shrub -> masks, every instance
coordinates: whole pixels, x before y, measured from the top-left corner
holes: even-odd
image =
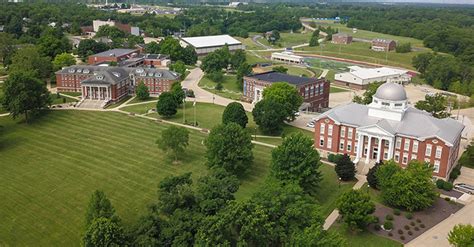
[[[410,228],[410,226],[409,225],[405,225],[404,228],[405,230],[409,230]]]
[[[394,235],[390,232],[389,231],[388,236],[392,237]]]
[[[390,230],[393,229],[393,222],[388,220],[389,221],[385,221],[384,225],[384,229],[386,230]]]
[[[402,212],[398,209],[394,209],[393,212],[393,214],[399,216],[401,213]]]
[[[341,157],[337,159],[335,167],[335,171],[337,175],[337,176],[342,179],[340,180],[347,181],[351,180],[355,178],[356,168],[355,170],[355,165],[347,154],[345,154]]]
[[[453,181],[458,178],[458,177],[461,173],[460,168],[461,170],[461,165],[458,165],[454,168],[453,168],[452,172],[451,172],[449,177],[450,181]]]
[[[215,85],[215,89],[219,91],[221,91],[223,88],[223,86],[221,82],[219,82]]]
[[[416,221],[417,223],[421,223],[421,219],[417,218]]]
[[[415,226],[414,229],[415,231],[419,231],[419,228]]]
[[[393,215],[389,214],[387,214],[385,218],[387,220],[393,220]]]
[[[402,229],[399,229],[398,232],[398,234],[402,235],[404,233]]]
[[[443,181],[445,180],[438,179],[436,182],[436,184],[437,188],[447,191],[449,191],[453,189],[453,184],[449,182]]]
[[[411,221],[410,224],[411,226],[415,226],[415,222],[413,221]]]
[[[413,218],[413,214],[411,212],[407,212],[405,215],[407,219],[412,219]]]
[[[401,240],[405,240],[405,238],[403,235],[401,236],[400,237]]]
[[[222,72],[223,71],[219,71],[215,72],[212,72],[208,74],[207,75],[208,78],[214,82],[218,83],[223,81],[224,77],[224,76]]]
[[[451,200],[449,197],[445,197],[444,200],[448,202],[452,201]]]
[[[413,232],[411,231],[406,232],[409,234],[407,235],[411,235],[409,236],[413,235]]]
[[[328,157],[328,161],[332,162],[337,163],[337,161],[344,155],[338,154],[329,154]]]
[[[420,224],[420,228],[425,228],[425,225],[424,224]]]
[[[377,225],[374,225],[374,230],[376,231],[380,231],[381,228],[379,224],[375,224]]]
[[[379,223],[380,221],[378,217],[376,216],[374,216],[373,219],[373,223]]]

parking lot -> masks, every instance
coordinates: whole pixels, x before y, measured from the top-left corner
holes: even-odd
[[[474,169],[465,167],[462,167],[461,170],[461,175],[455,180],[455,184],[458,183],[462,183],[474,186]]]

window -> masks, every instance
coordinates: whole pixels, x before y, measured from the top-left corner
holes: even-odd
[[[439,172],[440,165],[440,161],[439,160],[435,160],[434,163],[434,172],[437,173]]]
[[[323,89],[324,85],[322,84],[320,84],[319,87],[319,94],[322,94],[323,93]]]
[[[430,159],[429,158],[425,158],[424,161],[426,163],[430,163]]]
[[[384,159],[384,160],[388,160],[388,152],[384,152],[384,157],[383,155]]]
[[[348,128],[348,138],[351,139],[352,139],[353,133],[353,129],[349,127]]]
[[[323,147],[324,145],[324,141],[323,137],[320,137],[320,146]]]
[[[416,141],[413,141],[413,145],[412,152],[416,153],[417,151],[418,153],[418,141],[414,140]]]
[[[405,139],[404,146],[404,150],[407,151],[409,150],[410,144],[410,140],[409,139]]]
[[[339,148],[341,151],[344,150],[344,142],[342,141],[341,140]]]
[[[343,137],[345,137],[345,128],[343,125],[341,128],[341,132],[340,136]]]
[[[390,104],[386,102],[382,102],[382,105],[385,106],[390,106]]]
[[[396,151],[395,156],[394,158],[396,162],[399,162],[399,159],[400,155],[398,151],[397,153]]]
[[[436,158],[438,159],[441,158],[442,152],[442,146],[437,146],[436,149],[435,159]]]
[[[428,144],[426,145],[425,156],[431,156],[432,149],[432,145],[430,144]]]
[[[358,142],[356,142],[354,148],[354,152],[357,153]]]
[[[417,155],[416,154],[412,154],[411,156],[411,160],[417,160]]]
[[[409,154],[405,153],[404,152],[402,162],[403,164],[407,164],[408,160],[408,155]]]
[[[400,149],[401,145],[401,138],[396,138],[396,148],[399,149]]]
[[[320,125],[320,134],[324,134],[325,132],[325,125],[326,124],[322,123]]]
[[[332,148],[332,138],[328,138],[327,143],[327,148]]]
[[[334,125],[330,124],[328,126],[328,135],[331,136],[332,136],[333,130],[333,126]]]
[[[351,152],[351,148],[352,150],[351,145],[351,144],[347,144],[347,151]]]

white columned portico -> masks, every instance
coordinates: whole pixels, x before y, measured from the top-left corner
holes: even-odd
[[[391,160],[393,157],[393,153],[394,145],[395,141],[394,138],[390,138],[389,143],[388,158],[388,160]]]
[[[110,99],[109,92],[109,87],[106,87],[106,100],[109,100]]]
[[[381,148],[382,141],[383,139],[379,137],[378,137],[378,144],[377,155],[376,162],[379,162],[380,161],[381,151],[382,153]]]
[[[368,164],[370,159],[371,149],[371,144],[372,136],[370,135],[368,135],[368,142],[367,151],[365,163]]]
[[[364,139],[364,135],[360,134],[362,133],[357,133],[357,146],[356,159],[354,161],[355,164],[357,164],[362,156],[362,152]]]
[[[89,86],[89,97],[92,101],[93,97],[92,92],[92,87]]]

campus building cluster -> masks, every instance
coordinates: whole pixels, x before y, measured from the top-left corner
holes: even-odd
[[[330,82],[324,78],[314,78],[295,76],[272,71],[243,77],[243,94],[246,99],[254,104],[263,99],[263,89],[276,82],[286,82],[295,87],[303,98],[304,102],[301,108],[304,110],[316,112],[328,107],[329,103],[329,96]]]
[[[371,104],[367,105],[352,103],[334,108],[318,116],[315,122],[315,147],[326,157],[329,153],[348,154],[353,158],[355,163],[373,163],[377,161],[392,159],[404,168],[412,160],[416,160],[428,162],[433,166],[433,176],[444,179],[448,178],[457,159],[464,125],[450,118],[438,119],[425,112],[408,105],[408,100],[403,86],[395,83],[386,83],[378,88]]]

